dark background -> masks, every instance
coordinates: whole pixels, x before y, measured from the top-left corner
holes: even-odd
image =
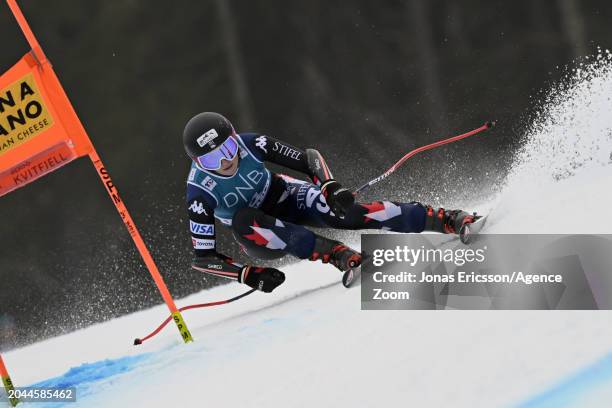
[[[375,177],[411,148],[477,127],[487,120],[496,119],[499,125],[491,132],[412,159],[399,173],[364,194],[363,199],[392,198],[454,207],[484,197],[502,182],[541,93],[561,78],[574,60],[612,45],[612,4],[608,1],[368,1],[250,1],[208,0],[175,2],[147,1],[24,1],[19,2],[121,193],[175,297],[186,295],[220,282],[190,270],[191,249],[184,201],[185,179],[189,164],[180,138],[185,122],[197,112],[209,110],[225,113],[239,131],[252,130],[267,133],[301,147],[315,147],[322,151],[339,179],[350,188]],[[84,157],[28,186],[1,198],[0,348],[11,348],[162,302],[158,292],[88,160]],[[7,6],[0,3],[1,69],[7,69],[29,50]],[[219,232],[222,252],[238,255],[226,232]]]

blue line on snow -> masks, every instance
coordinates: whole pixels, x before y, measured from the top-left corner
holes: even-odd
[[[77,401],[86,396],[99,389],[99,387],[93,386],[93,383],[108,379],[115,376],[126,373],[134,369],[137,365],[151,357],[155,353],[144,353],[133,356],[128,356],[115,359],[107,359],[91,363],[84,363],[79,366],[70,368],[66,373],[60,376],[41,381],[29,386],[36,387],[55,387],[62,388],[77,387]],[[50,406],[57,407],[62,406],[62,404],[53,404]]]
[[[552,388],[518,405],[517,408],[552,408],[575,407],[584,407],[581,401],[592,396],[596,392],[604,387],[612,387],[612,353],[575,374]]]

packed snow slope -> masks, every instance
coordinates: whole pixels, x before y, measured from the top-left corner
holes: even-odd
[[[339,283],[340,276],[332,267],[302,262],[286,267],[287,281],[272,294],[256,293],[236,303],[184,313],[196,342],[184,346],[171,325],[159,335],[139,347],[132,346],[133,338],[145,335],[168,314],[164,306],[159,306],[7,353],[4,357],[17,385],[77,386],[78,402],[68,407],[322,407],[333,406],[368,407],[391,406],[434,407],[611,407],[612,399],[612,312],[596,311],[361,311],[359,289],[346,290]],[[564,84],[553,90],[531,122],[512,172],[501,191],[485,203],[472,203],[474,209],[491,214],[485,233],[612,233],[609,217],[612,171],[612,119],[609,114],[612,94],[612,66],[609,54],[602,53],[594,62],[580,66]],[[227,284],[179,300],[180,305],[230,298],[246,289],[238,284]]]

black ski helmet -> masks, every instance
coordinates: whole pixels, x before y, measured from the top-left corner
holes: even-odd
[[[234,129],[230,121],[220,114],[213,112],[203,112],[196,115],[189,120],[186,125],[183,132],[183,142],[187,155],[194,160],[203,155],[213,150],[223,143],[226,139],[234,133]]]

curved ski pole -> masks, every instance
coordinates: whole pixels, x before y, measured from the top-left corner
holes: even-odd
[[[371,186],[386,178],[398,169],[404,162],[418,153],[428,150],[463,139],[489,129],[496,125],[492,120],[491,122],[487,122],[478,128],[466,133],[446,139],[441,140],[415,149],[406,154],[385,172],[379,176],[373,179],[356,189],[353,194],[356,195]]]
[[[187,310],[196,308],[211,307],[226,304],[238,300],[251,294],[256,291],[256,289],[252,289],[239,295],[229,299],[218,301],[200,304],[195,304],[182,307],[177,311],[181,312]],[[140,345],[145,341],[156,335],[174,318],[174,314],[165,319],[157,328],[147,335],[141,338],[136,338],[134,341],[134,345]]]

